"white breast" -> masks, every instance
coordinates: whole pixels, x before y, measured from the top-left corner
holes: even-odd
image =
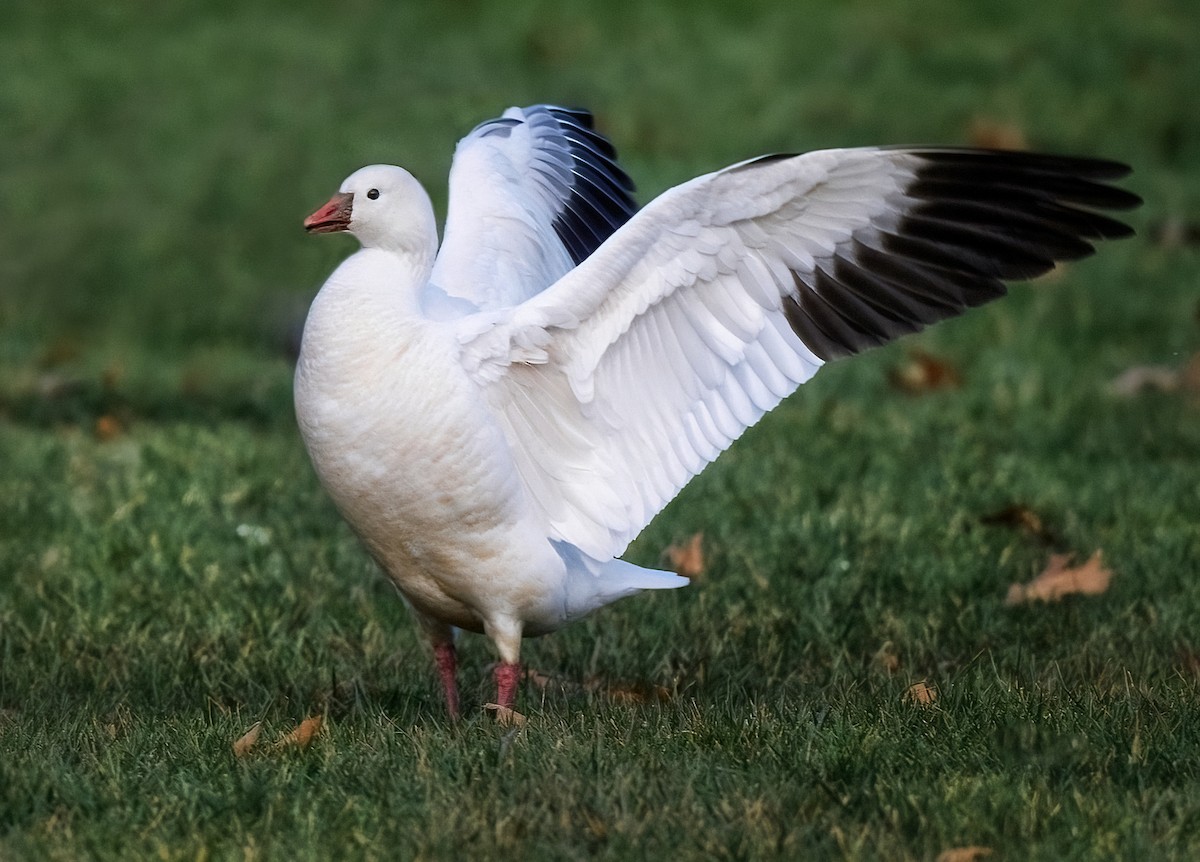
[[[381,304],[354,282],[350,272],[326,285],[310,310],[295,379],[296,412],[301,432],[320,480],[345,518],[416,608],[465,628],[478,629],[491,606],[536,603],[561,580],[561,564],[528,506],[505,439],[457,357],[458,344],[443,326],[405,313],[390,295]]]

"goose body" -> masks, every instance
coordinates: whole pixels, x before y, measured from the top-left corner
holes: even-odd
[[[310,309],[295,378],[295,395],[299,425],[318,475],[340,510],[386,573],[404,573],[395,582],[419,616],[475,632],[543,634],[616,598],[614,591],[687,583],[673,574],[649,572],[630,583],[630,573],[643,571],[623,562],[584,565],[583,558],[547,541],[543,522],[525,491],[503,431],[478,386],[462,365],[455,327],[428,319],[416,308],[405,309],[392,295],[410,286],[414,295],[424,273],[407,268],[401,255],[366,248],[345,262],[324,287]]]
[[[753,160],[686,182],[636,212],[629,182],[586,112],[534,105],[482,124],[459,144],[451,172],[449,215],[440,251],[432,206],[420,184],[401,167],[374,165],[352,174],[333,198],[304,222],[310,232],[350,231],[363,246],[335,270],[312,302],[294,380],[297,420],[317,474],[339,510],[407,600],[434,650],[451,715],[458,715],[453,628],[484,632],[499,651],[497,703],[509,707],[515,695],[521,637],[544,634],[638,590],[679,587],[687,580],[616,559],[630,541],[688,480],[827,361],[882,343],[1003,294],[1005,279],[1029,277],[1093,251],[1089,241],[1130,232],[1098,210],[1134,206],[1138,198],[1106,183],[1128,169],[1102,160],[972,150],[859,148]]]

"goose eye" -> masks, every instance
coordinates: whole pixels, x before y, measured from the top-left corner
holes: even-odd
[[[367,198],[373,200],[379,198],[380,194],[379,190],[375,188],[371,188],[367,193]]]

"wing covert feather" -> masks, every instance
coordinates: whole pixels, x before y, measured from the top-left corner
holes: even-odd
[[[515,307],[487,338],[467,339],[463,350],[467,366],[513,363],[507,372],[488,376],[484,386],[496,412],[510,417],[510,441],[554,538],[570,542],[597,560],[615,556],[695,474],[827,361],[881,344],[1004,294],[1004,280],[1029,277],[1092,252],[1091,239],[1128,235],[1130,229],[1094,209],[1133,207],[1137,196],[1106,183],[1128,170],[1109,161],[993,151],[861,148],[757,159],[691,181],[663,194],[612,234],[585,260],[544,291]],[[510,347],[538,332],[545,360],[531,365]]]
[[[508,109],[502,117],[482,123],[458,143],[450,172],[447,222],[431,281],[438,290],[485,310],[507,307],[528,299],[554,282],[586,257],[635,212],[632,182],[617,163],[613,146],[593,129],[591,115],[585,111],[544,105]]]

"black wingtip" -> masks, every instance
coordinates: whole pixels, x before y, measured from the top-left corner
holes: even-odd
[[[635,189],[634,183],[618,163],[616,149],[607,138],[595,130],[593,115],[585,109],[540,105],[525,110],[530,111],[543,110],[556,122],[574,162],[572,187],[553,226],[576,266],[592,254],[596,248],[635,213],[638,207],[632,196]]]
[[[1131,172],[1129,165],[1104,159],[1002,150],[942,149],[907,149],[926,163],[918,173],[918,182],[947,181],[986,187],[984,191],[1011,189],[1061,203],[1113,210],[1130,210],[1142,204],[1140,196],[1108,183],[1126,176]]]
[[[1094,253],[1094,241],[1133,235],[1133,228],[1099,210],[1130,210],[1143,202],[1138,195],[1109,183],[1131,173],[1127,165],[1111,160],[1010,151],[944,148],[888,148],[900,156],[918,159],[891,215],[861,231],[812,272],[794,273],[796,288],[783,309],[795,333],[823,360],[854,354],[996,298],[1005,292],[1004,282],[1033,278],[1051,269],[1056,262],[1081,259]]]

